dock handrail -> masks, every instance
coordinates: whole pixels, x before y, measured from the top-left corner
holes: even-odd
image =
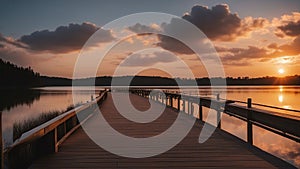
[[[54,152],[57,152],[59,147],[63,141],[75,131],[83,123],[90,117],[91,117],[98,104],[100,104],[106,99],[107,95],[107,90],[100,92],[99,96],[92,101],[88,102],[85,104],[75,108],[52,119],[47,122],[36,127],[22,134],[20,138],[15,141],[12,145],[6,148],[3,152],[5,160],[5,168],[23,168],[30,165],[34,159],[42,155]],[[86,119],[80,123],[77,116],[81,116]]]
[[[148,98],[166,105],[171,108],[177,109],[177,111],[185,112],[188,114],[194,115],[195,111],[194,105],[198,105],[199,120],[203,121],[203,107],[213,109],[217,111],[218,128],[221,128],[221,119],[220,117],[222,112],[231,116],[235,117],[239,119],[247,122],[247,142],[253,146],[253,125],[257,126],[272,132],[299,143],[300,141],[300,116],[293,116],[288,114],[284,114],[276,112],[276,110],[283,110],[287,111],[300,112],[300,111],[287,109],[255,103],[249,98],[247,102],[238,101],[221,99],[219,98],[194,96],[168,92],[154,91],[143,89],[131,89],[130,92]],[[260,108],[252,107],[252,105],[260,106],[265,107],[272,108],[275,110],[267,110]],[[177,107],[172,103],[177,100]],[[242,103],[246,105],[236,104],[238,103]]]

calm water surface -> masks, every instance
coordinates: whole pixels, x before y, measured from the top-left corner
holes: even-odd
[[[1,105],[0,109],[2,112],[2,129],[4,142],[6,146],[12,144],[12,127],[14,123],[38,116],[39,114],[56,110],[65,110],[69,105],[73,104],[72,91],[72,87],[47,87],[26,91],[3,91],[1,97]],[[296,86],[236,86],[232,87],[228,87],[225,92],[225,88],[217,88],[213,94],[209,87],[199,87],[200,95],[214,96],[216,93],[220,93],[221,98],[225,98],[233,100],[247,101],[247,98],[252,98],[253,102],[263,104],[276,106],[289,109],[295,109],[300,110],[300,87]],[[254,144],[258,147],[287,161],[299,167],[300,167],[300,144],[267,131],[258,127],[254,127]],[[247,128],[245,122],[223,114],[221,128],[245,140]],[[76,101],[83,103],[90,100],[94,92],[88,87],[76,87],[76,98],[80,98]],[[195,89],[189,88],[182,91],[186,94],[193,95],[199,95],[199,93],[195,93]],[[104,88],[96,86],[96,90],[100,90]],[[207,109],[204,113],[204,120],[207,115]],[[291,113],[295,116],[299,116],[299,113]],[[167,89],[173,91],[179,91],[176,89]],[[195,116],[197,116],[198,112],[195,112]]]
[[[2,91],[1,98],[1,105],[0,109],[2,112],[2,131],[4,142],[5,147],[13,143],[13,124],[19,122],[29,119],[37,117],[41,114],[53,111],[57,111],[66,110],[67,107],[73,104],[84,103],[91,100],[92,94],[94,99],[95,97],[94,92],[88,87],[74,87],[75,91],[76,103],[73,103],[72,91],[72,87],[44,87],[30,90],[12,91]],[[96,88],[96,90],[100,90],[102,88]]]
[[[220,97],[225,99],[236,100],[247,102],[247,98],[251,98],[253,103],[257,103],[279,107],[289,109],[300,110],[300,86],[230,86],[225,90],[224,88],[216,87],[213,93],[210,88],[200,88],[198,93],[195,92],[195,89],[186,89],[182,92],[189,95],[205,95],[213,97],[217,94],[220,94]],[[263,129],[259,127],[253,126],[253,139],[254,145],[278,157],[279,157],[300,168],[300,144],[268,131]],[[222,129],[246,141],[247,133],[247,124],[243,121],[233,117],[223,114],[221,122]],[[284,111],[280,111],[276,110],[280,113],[287,114],[300,117],[300,113],[296,112]],[[208,113],[208,109],[204,109],[204,121]],[[198,116],[197,110],[193,116]],[[252,106],[256,107],[263,108],[258,106]]]

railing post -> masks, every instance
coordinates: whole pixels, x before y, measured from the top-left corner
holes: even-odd
[[[177,107],[179,113],[180,111],[180,99],[181,99],[179,95],[177,98]]]
[[[200,98],[199,105],[199,118],[202,122],[203,120],[203,109],[201,104],[201,100]]]
[[[194,116],[194,106],[192,101],[191,104],[191,115]]]
[[[57,126],[54,130],[54,143],[55,153],[59,152],[58,151],[58,147],[57,145],[58,139],[58,133]]]
[[[188,107],[187,114],[190,114],[191,112],[191,103],[188,99],[187,101]]]
[[[252,107],[252,100],[253,99],[249,98],[247,100],[247,106],[248,110],[247,115],[247,142],[252,145],[253,143],[253,128],[251,120],[252,116],[251,118],[251,112],[250,108]]]
[[[220,94],[218,93],[216,98],[217,100],[217,105],[218,103],[217,110],[217,127],[220,128],[221,128],[221,107],[219,102],[220,100]]]
[[[169,104],[169,97],[170,96],[166,95],[166,105],[168,108]]]
[[[185,104],[185,100],[183,99],[182,99],[183,104],[182,109],[183,112],[185,112],[185,106],[186,108]]]

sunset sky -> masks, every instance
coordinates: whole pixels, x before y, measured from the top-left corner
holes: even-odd
[[[81,52],[92,53],[96,47],[98,52],[104,52],[105,47],[116,41],[121,41],[105,56],[97,71],[97,76],[112,75],[116,67],[121,64],[123,75],[130,75],[131,69],[141,67],[149,68],[139,75],[162,76],[168,76],[168,74],[156,69],[161,67],[175,66],[172,70],[177,76],[188,77],[180,66],[178,59],[183,61],[191,70],[195,77],[208,76],[205,69],[194,53],[181,44],[160,34],[176,29],[172,22],[166,24],[161,20],[147,24],[137,22],[123,29],[122,33],[128,34],[146,31],[156,32],[158,34],[140,35],[133,36],[121,40],[118,30],[102,28],[108,23],[123,16],[140,12],[160,12],[175,15],[193,24],[201,30],[213,44],[224,66],[225,75],[234,77],[243,76],[255,77],[266,76],[283,76],[300,74],[300,0],[264,0],[218,1],[176,0],[170,1],[164,0],[142,1],[137,0],[121,1],[80,1],[74,0],[70,1],[22,1],[18,2],[10,1],[0,1],[0,19],[2,23],[0,27],[0,58],[22,66],[29,66],[43,75],[65,77],[72,77],[75,63],[85,42],[96,32],[98,33],[97,45],[86,48]],[[189,31],[183,29],[181,33],[188,35]],[[86,62],[87,69],[94,61]],[[197,44],[199,39],[191,38]],[[127,57],[127,62],[121,62]],[[83,69],[82,76],[86,75]]]

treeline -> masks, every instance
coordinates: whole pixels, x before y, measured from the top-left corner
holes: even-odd
[[[226,78],[227,84],[228,85],[300,85],[300,76],[298,75],[293,75],[295,76],[277,77],[270,77],[268,76],[256,78],[242,77],[235,78],[229,77]]]
[[[81,85],[85,85],[94,84],[97,86],[108,86],[112,85],[117,86],[128,86],[128,82],[131,81],[129,86],[179,86],[177,85],[186,86],[192,86],[196,85],[200,86],[221,85],[225,84],[230,86],[235,85],[300,85],[300,78],[299,74],[294,76],[278,77],[268,77],[270,76],[256,78],[242,77],[232,78],[234,77],[221,78],[215,77],[217,78],[210,78],[206,77],[202,78],[198,78],[195,80],[183,78],[170,78],[154,76],[153,77],[145,76],[136,76],[134,77],[130,76],[114,77],[112,84],[112,77],[108,76],[94,78],[81,79],[77,80],[75,84]]]
[[[19,67],[9,62],[5,62],[0,59],[0,87],[8,87],[27,88],[32,87],[55,86],[69,86],[73,85],[82,86],[90,85],[103,86],[112,86],[110,85],[119,86],[179,86],[194,86],[196,85],[201,86],[220,85],[224,85],[224,81],[228,85],[300,85],[300,75],[281,77],[269,77],[269,76],[257,78],[242,77],[232,78],[234,77],[220,78],[210,78],[206,77],[202,78],[198,78],[195,80],[183,78],[170,78],[155,76],[149,77],[151,76],[127,76],[115,77],[105,76],[93,78],[89,78],[77,79],[72,82],[72,79],[56,77],[40,76],[39,73],[35,73],[30,67],[26,68]]]
[[[25,68],[17,66],[9,62],[6,62],[0,59],[0,86],[11,87],[26,88],[30,87],[39,86],[40,85],[39,80],[40,80],[40,76],[39,73],[35,73],[30,67]]]

